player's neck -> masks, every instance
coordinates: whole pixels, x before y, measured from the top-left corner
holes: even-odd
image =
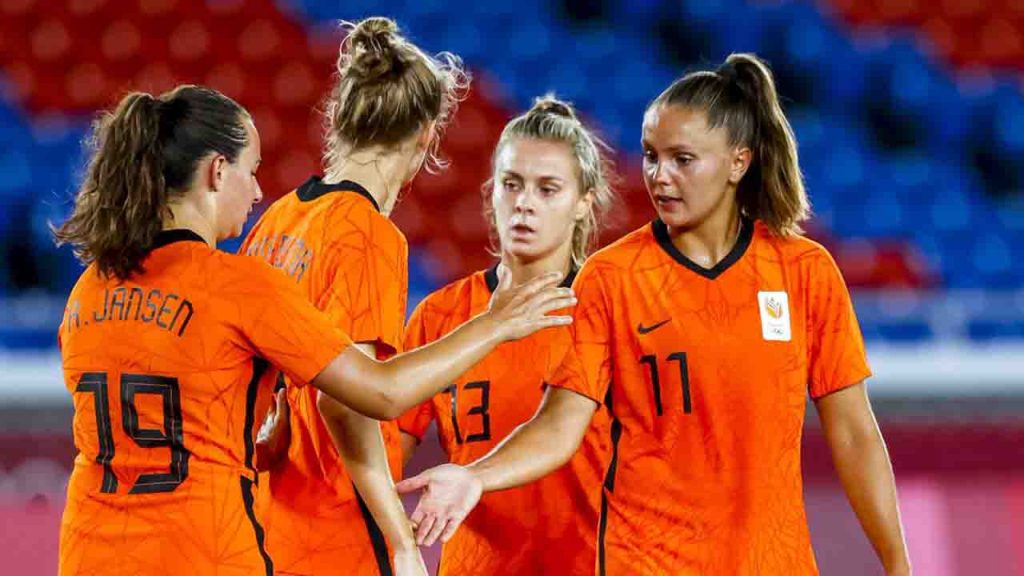
[[[506,272],[511,274],[511,278],[513,285],[521,284],[543,274],[554,271],[565,274],[569,273],[571,266],[571,246],[566,246],[538,259],[527,261],[503,251],[500,266],[504,268]]]
[[[329,168],[325,173],[324,182],[328,184],[336,184],[346,180],[356,182],[368,190],[380,208],[382,214],[389,215],[397,200],[408,170],[409,159],[399,153],[383,154],[362,153],[352,155],[346,158],[343,165]]]
[[[712,268],[724,259],[732,250],[738,239],[741,226],[741,217],[737,210],[724,210],[712,215],[698,225],[687,229],[669,229],[672,242],[681,253],[700,266],[706,268]]]
[[[187,229],[201,236],[208,245],[215,248],[217,240],[217,235],[214,223],[215,219],[194,202],[189,200],[189,195],[185,195],[181,201],[171,202],[168,206],[170,213],[163,218],[162,230]]]

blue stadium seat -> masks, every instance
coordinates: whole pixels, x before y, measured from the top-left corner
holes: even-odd
[[[982,320],[976,320],[968,322],[968,334],[971,340],[985,342],[997,340],[1006,340],[1010,339],[1017,340],[1024,339],[1024,322],[1011,320],[1002,321]]]

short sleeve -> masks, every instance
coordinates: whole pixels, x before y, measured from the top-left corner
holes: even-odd
[[[808,295],[809,313],[808,318],[809,374],[809,391],[812,398],[817,398],[861,382],[871,375],[866,356],[864,342],[847,287],[836,264],[830,255],[822,249],[820,256],[816,257],[809,274]]]
[[[230,284],[236,287],[229,296],[242,312],[239,322],[241,331],[252,347],[254,352],[282,370],[299,383],[310,382],[336,357],[352,344],[352,340],[328,320],[326,316],[315,308],[286,276],[259,260],[240,256],[235,258],[247,260],[243,276]]]
[[[427,401],[422,404],[408,411],[397,419],[397,424],[399,429],[403,432],[413,436],[417,439],[417,442],[422,442],[423,438],[434,418],[434,414],[432,401]]]
[[[377,346],[379,359],[383,359],[402,350],[402,337],[407,301],[407,245],[400,233],[378,215],[373,214],[370,221],[359,223],[346,222],[341,235],[334,239],[330,252],[332,256],[324,293],[317,306],[339,327],[358,343],[371,343]]]
[[[434,418],[432,400],[428,400],[420,405],[411,409],[397,419],[397,423],[400,430],[415,437],[420,443]],[[412,350],[428,343],[433,340],[428,334],[428,328],[426,320],[426,305],[423,301],[414,311],[405,329],[403,344],[403,350]]]
[[[568,331],[571,342],[565,355],[547,383],[551,386],[568,389],[585,396],[600,404],[604,402],[611,380],[611,316],[600,268],[589,261],[579,272],[573,285],[578,301],[573,311],[573,322]]]

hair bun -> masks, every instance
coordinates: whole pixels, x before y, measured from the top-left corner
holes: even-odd
[[[537,99],[528,114],[545,114],[567,118],[574,120],[578,120],[576,113],[571,104],[558,99],[552,94],[549,94]]]
[[[351,49],[350,72],[353,72],[364,80],[375,80],[394,73],[401,63],[394,46],[401,39],[398,35],[398,27],[393,19],[382,17],[370,17],[350,26],[347,39]]]

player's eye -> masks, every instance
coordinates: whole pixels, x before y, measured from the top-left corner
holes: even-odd
[[[548,186],[550,187],[542,187],[541,190],[542,194],[546,196],[550,196],[556,194],[559,190],[560,189],[556,187],[552,187]]]
[[[693,157],[688,155],[680,155],[675,157],[675,162],[681,166],[685,166],[689,164],[693,161]]]
[[[643,159],[644,161],[652,164],[657,162],[657,158],[655,152],[650,150],[645,150],[643,153]]]
[[[519,188],[518,184],[515,180],[509,179],[503,180],[503,186],[505,190],[510,191],[515,191]]]

